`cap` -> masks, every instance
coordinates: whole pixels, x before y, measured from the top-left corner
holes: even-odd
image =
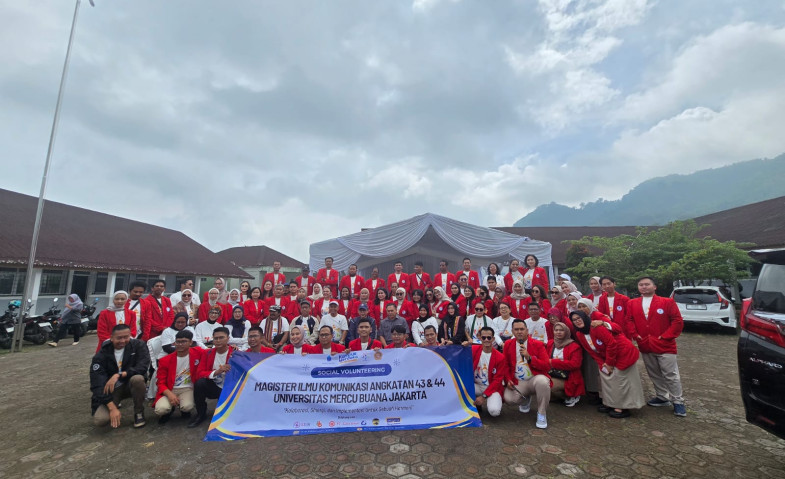
[[[568,281],[571,281],[571,277],[568,274],[564,273],[560,273],[558,277],[562,279],[564,279]]]
[[[311,305],[309,304],[311,303],[306,300],[302,300],[298,303],[301,305]]]
[[[338,301],[332,300],[329,303],[329,305],[334,305],[338,306],[339,305]]]
[[[274,311],[279,312],[281,311],[281,307],[277,305],[271,305],[269,309],[270,312]]]
[[[361,304],[360,306],[359,304],[358,310],[367,310],[369,309],[367,305],[365,304]]]

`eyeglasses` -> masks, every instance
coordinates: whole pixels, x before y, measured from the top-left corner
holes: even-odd
[[[550,293],[551,295],[558,294],[559,294],[559,291],[551,291]]]
[[[402,296],[405,294],[403,293],[397,293],[394,295],[398,296]]]
[[[475,308],[475,311],[484,311],[484,308],[480,307],[479,308]]]
[[[484,340],[492,340],[493,338],[493,336],[481,336],[481,339]]]
[[[319,333],[319,337],[331,337],[332,335],[333,334],[327,333]]]

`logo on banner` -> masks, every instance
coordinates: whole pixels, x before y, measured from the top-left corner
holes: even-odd
[[[386,420],[387,424],[400,424],[401,420],[401,418],[399,417],[387,417]]]
[[[374,426],[378,426],[380,421],[379,420],[378,418],[374,418],[372,421],[372,423]]]

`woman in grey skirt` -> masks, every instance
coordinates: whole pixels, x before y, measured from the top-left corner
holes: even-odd
[[[612,333],[605,325],[591,327],[589,316],[583,311],[575,311],[570,314],[570,319],[575,328],[575,339],[586,350],[599,366],[603,405],[599,407],[598,411],[606,413],[613,418],[624,418],[630,416],[629,409],[640,409],[645,403],[640,377],[636,365],[639,355],[639,351],[624,335]]]

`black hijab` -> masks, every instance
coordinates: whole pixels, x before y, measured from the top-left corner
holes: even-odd
[[[244,312],[243,307],[238,305],[233,308],[231,317],[226,324],[232,326],[231,335],[234,338],[242,338],[244,334],[245,328],[245,323],[246,319],[244,315],[239,319],[234,319],[234,311],[238,309],[242,312]]]
[[[577,310],[570,313],[570,319],[575,327],[576,331],[583,333],[585,335],[590,333],[590,325],[591,321],[589,317],[585,312],[580,310]],[[578,315],[582,319],[584,324],[582,328],[578,328],[573,319],[574,315]]]

